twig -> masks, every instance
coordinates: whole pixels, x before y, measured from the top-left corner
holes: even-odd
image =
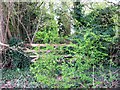
[[[42,18],[40,17],[38,20],[37,28],[36,29],[32,38],[31,43],[34,41],[35,36],[38,31],[39,25],[40,27],[40,22]],[[41,7],[43,3],[43,2],[38,6]]]
[[[24,55],[24,56],[28,57],[28,56],[18,50],[16,50],[18,49],[13,46],[11,47],[7,44],[5,44],[0,42],[1,47],[2,46],[5,46],[14,51],[18,51],[19,53]]]
[[[31,40],[27,31],[27,30],[19,18],[18,20],[23,27],[26,33],[30,43],[31,43]]]
[[[5,44],[1,42],[0,43],[1,46],[9,47],[9,45],[7,44]]]
[[[111,74],[116,74],[120,69],[117,70]]]
[[[31,43],[31,40],[26,28],[19,18],[18,19],[18,20],[24,29],[27,35],[27,37],[30,43]],[[19,17],[16,13],[14,14],[18,17]],[[13,9],[14,11],[16,10],[14,9]]]
[[[112,2],[108,1],[106,2],[109,3],[110,3],[114,5],[115,6],[119,6],[120,5],[120,1],[117,3]]]
[[[94,68],[94,64],[93,67],[93,86],[95,85],[94,81],[95,83],[94,78],[94,71],[95,73]]]
[[[7,35],[8,33],[8,37],[11,38],[12,36],[9,29],[9,23],[11,12],[10,10],[11,2],[9,2],[8,7],[9,7],[7,16],[6,21],[6,28],[5,35],[7,39]]]

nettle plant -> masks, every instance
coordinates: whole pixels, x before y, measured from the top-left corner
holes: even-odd
[[[105,48],[100,41],[100,36],[95,34],[89,30],[87,32],[87,29],[85,35],[83,35],[83,40],[82,40],[78,38],[74,39],[76,38],[72,39],[79,42],[75,43],[77,44],[71,43],[70,46],[65,46],[53,47],[48,45],[46,48],[47,52],[43,53],[42,54],[40,58],[31,66],[31,71],[35,76],[36,80],[47,87],[58,88],[62,88],[81,87],[85,88],[86,87],[90,87],[91,84],[92,86],[93,80],[93,79],[91,75],[87,72],[92,72],[91,69],[93,66],[97,66],[98,65],[102,62],[104,62],[104,60],[108,55],[108,54],[101,51],[97,48],[103,48],[101,49],[106,50],[106,46]]]

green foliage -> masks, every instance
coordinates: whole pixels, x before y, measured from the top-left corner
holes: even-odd
[[[93,33],[93,32],[88,31],[87,31],[85,36],[84,34],[84,41],[81,42],[80,47],[81,48],[82,48],[81,54],[82,52],[84,56],[85,55],[89,58],[90,58],[92,64],[96,63],[95,64],[97,63],[98,65],[100,62],[104,62],[102,63],[107,62],[106,58],[107,59],[106,57],[108,57],[107,49],[105,45],[104,45],[102,40],[101,42],[101,37]]]
[[[61,87],[65,88],[76,87],[77,83],[79,85],[84,84],[84,87],[88,87],[90,86],[86,84],[92,84],[92,77],[87,74],[86,71],[89,71],[91,67],[92,68],[93,64],[95,67],[96,65],[99,66],[99,64],[104,63],[106,58],[108,55],[107,53],[100,50],[98,49],[106,50],[106,47],[105,47],[101,44],[100,39],[101,37],[92,32],[90,32],[92,31],[88,29],[87,28],[86,33],[83,37],[84,40],[79,39],[75,40],[80,42],[76,44],[72,44],[71,42],[70,46],[58,47],[56,48],[58,49],[51,48],[49,48],[53,46],[49,46],[45,47],[48,48],[45,50],[51,50],[51,52],[47,54],[48,53],[43,53],[39,59],[31,66],[31,70],[35,76],[35,77],[39,83],[40,82],[48,87],[56,87],[60,88]],[[69,55],[73,57],[74,58],[66,58],[62,55]],[[57,50],[59,51],[56,51]]]
[[[22,8],[29,8],[24,10],[26,11],[22,13],[23,17],[22,15],[21,21],[25,26],[27,29],[26,34],[30,29],[30,35],[31,33],[30,39],[34,34],[35,36],[35,43],[46,44],[48,44],[48,45],[42,48],[40,47],[35,47],[36,53],[40,48],[40,52],[38,52],[40,56],[38,60],[37,60],[31,65],[30,69],[34,76],[37,82],[39,82],[42,87],[53,88],[69,88],[78,87],[87,88],[91,87],[95,88],[98,86],[96,85],[101,86],[102,82],[106,85],[106,81],[112,82],[117,76],[118,78],[118,74],[112,76],[113,73],[110,71],[112,67],[112,66],[116,66],[113,62],[113,58],[111,58],[111,55],[116,56],[120,53],[116,50],[116,47],[119,49],[118,44],[119,46],[119,41],[117,40],[119,37],[118,27],[116,23],[118,23],[117,16],[118,18],[116,11],[118,8],[114,6],[110,6],[102,8],[102,6],[96,6],[96,8],[90,13],[86,15],[84,13],[83,7],[85,6],[80,3],[81,2],[74,2],[74,8],[72,14],[74,27],[75,31],[74,35],[70,35],[70,27],[71,21],[67,9],[66,3],[63,2],[61,5],[65,7],[61,9],[57,7],[56,11],[58,9],[55,14],[59,16],[59,18],[57,21],[54,19],[55,15],[53,7],[50,7],[49,12],[45,6],[45,3],[41,2],[43,3],[36,3],[20,4],[20,7],[25,6]],[[29,67],[30,63],[30,57],[26,55],[23,51],[19,46],[23,46],[21,44],[19,45],[20,40],[13,38],[9,41],[10,46],[14,48],[7,49],[5,56],[5,60],[9,60],[12,61],[13,67],[16,68],[24,69]],[[63,46],[50,46],[49,44],[57,44],[66,43],[65,41],[69,40],[70,39],[69,45]],[[22,32],[24,38],[25,37],[26,39],[27,34],[24,35],[23,26],[21,27],[20,25],[20,32]],[[112,53],[110,47],[112,44],[115,48]],[[110,70],[106,70],[105,68],[109,68]],[[65,37],[65,36],[69,36],[70,37]],[[38,26],[37,30],[36,26]],[[114,37],[117,36],[117,38]]]
[[[57,49],[51,48],[47,49],[49,50],[53,50],[53,52],[50,52],[50,54],[43,53],[39,59],[39,60],[34,63],[32,67],[31,65],[31,70],[35,76],[35,77],[39,83],[40,82],[47,87],[55,87],[59,88],[61,87],[66,88],[77,87],[91,87],[89,86],[93,84],[93,79],[90,74],[86,73],[87,72],[91,71],[91,68],[96,67],[97,67],[101,68],[101,65],[105,64],[108,65],[110,64],[109,47],[110,45],[114,43],[113,38],[115,35],[114,27],[113,13],[111,13],[110,14],[111,8],[99,9],[96,11],[91,12],[89,15],[85,16],[82,13],[82,6],[77,5],[75,10],[81,9],[78,11],[80,12],[75,11],[75,12],[79,17],[72,17],[76,19],[78,23],[75,23],[77,28],[75,35],[74,35],[70,37],[72,39],[73,45],[71,42],[71,47],[67,46],[63,47],[58,47]],[[70,55],[74,58],[66,58],[63,56],[61,55]],[[95,84],[101,84],[101,82],[97,81],[96,80]],[[84,28],[82,29],[79,28],[82,27],[83,24]],[[59,51],[57,52],[56,50],[58,49]],[[92,72],[96,73],[95,71]],[[47,48],[49,47],[48,45]],[[94,69],[97,70],[96,68]]]
[[[15,46],[21,45],[22,47],[22,40],[18,39],[14,37],[13,37],[8,41],[8,45],[9,43],[10,47]]]
[[[102,9],[98,9],[93,11],[89,14],[86,16],[85,17],[87,24],[88,22],[87,26],[93,28],[93,32],[99,35],[110,35],[110,37],[114,37],[115,36],[115,32],[114,28],[116,21],[115,23],[115,19],[116,19],[118,18],[114,18],[114,16],[116,13],[117,7],[113,6],[115,7],[112,6],[110,6]]]
[[[6,63],[4,64],[11,63],[11,64],[12,65],[7,67],[17,68],[22,69],[20,70],[29,69],[30,64],[30,60],[31,58],[27,55],[26,55],[22,49],[23,45],[21,42],[21,40],[15,38],[11,38],[10,42],[9,40],[10,48],[7,49],[4,56],[4,61],[2,62]]]
[[[90,33],[88,32],[87,31],[88,29],[92,29],[91,30],[90,32],[94,33],[94,34],[99,36],[99,39],[95,40],[96,41],[92,44],[96,45],[96,42],[98,42],[102,45],[98,45],[98,47],[96,49],[101,52],[104,53],[105,53],[109,56],[105,56],[106,60],[105,58],[106,62],[109,58],[110,60],[110,56],[109,54],[111,53],[110,48],[109,46],[112,45],[118,41],[118,37],[116,40],[115,38],[118,28],[115,27],[118,27],[116,23],[118,23],[117,12],[117,8],[118,10],[117,6],[110,6],[102,8],[98,6],[98,7],[94,9],[91,13],[87,14],[88,15],[83,14],[83,19],[84,19],[83,21],[87,24],[83,24],[83,26],[85,26],[84,28],[80,29],[78,28],[80,28],[79,24],[80,23],[76,24],[77,28],[75,35],[76,36],[72,37],[77,39],[78,38],[82,40],[84,40],[83,38],[85,33]],[[89,39],[92,38],[93,35],[90,34],[89,37]],[[74,41],[75,43],[79,43],[79,41]]]
[[[85,25],[84,17],[84,13],[83,9],[84,5],[79,2],[74,2],[74,6],[73,10],[74,10],[72,13],[73,18],[77,20],[79,23],[79,25],[80,27]],[[75,26],[76,26],[76,25],[75,24]]]
[[[67,2],[61,2],[61,6],[59,8],[55,9],[55,11],[57,18],[56,16],[58,23],[58,27],[59,25],[58,32],[60,37],[70,36],[71,31],[70,30],[71,20],[69,16],[69,11],[67,6]]]
[[[40,86],[40,84],[36,82],[35,78],[34,78],[32,73],[28,70],[21,71],[21,70],[14,68],[16,69],[6,69],[8,70],[2,69],[2,83],[3,81],[2,86],[5,84],[8,84],[9,81],[9,86],[7,88],[11,87],[18,88],[23,88],[24,85],[24,88],[36,88]],[[6,88],[5,86],[4,88]]]
[[[54,48],[48,49],[50,50],[54,50],[48,54],[46,53],[42,54],[42,56],[31,66],[31,70],[38,82],[40,82],[44,85],[46,85],[46,87],[59,88],[69,88],[76,85],[77,82],[78,84],[83,81],[89,81],[90,83],[91,78],[85,74],[83,74],[85,69],[86,71],[89,67],[89,64],[87,63],[84,64],[86,65],[82,65],[82,61],[81,57],[77,54],[75,54],[75,58],[69,59],[70,58],[66,59],[63,55],[60,55],[62,54],[64,54],[64,50],[67,51],[69,51],[68,49],[65,50],[65,48],[61,47],[62,48],[58,47],[60,48],[56,49],[61,51],[61,54],[60,54],[60,52],[55,51]],[[47,48],[50,47],[49,45]],[[78,46],[73,47],[75,48]],[[68,52],[70,53],[72,51]]]
[[[42,30],[39,30],[36,34],[36,36],[35,41],[41,43],[58,43],[59,41],[59,36],[57,30],[58,28],[55,20],[48,20],[48,21],[47,25],[42,28]]]
[[[11,66],[10,67],[12,67],[12,68],[18,68],[22,70],[29,69],[29,66],[30,66],[30,57],[26,55],[22,50],[12,50],[12,49],[10,49],[6,51],[5,58],[8,58],[5,60],[5,62],[8,62],[8,63],[11,62]],[[9,59],[11,59],[9,60]],[[11,61],[10,60],[11,60]]]

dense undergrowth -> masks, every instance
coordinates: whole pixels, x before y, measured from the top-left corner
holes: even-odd
[[[30,26],[28,30],[31,34],[29,38],[26,34],[22,36],[25,36],[20,39],[16,38],[12,38],[8,41],[9,47],[3,53],[3,62],[2,81],[3,85],[0,86],[3,88],[7,87],[10,88],[113,88],[120,87],[120,75],[119,77],[120,69],[119,65],[120,63],[120,42],[119,44],[120,39],[118,27],[118,11],[117,13],[118,7],[116,6],[110,6],[103,8],[98,7],[88,14],[85,14],[83,8],[85,6],[78,2],[76,2],[73,11],[70,12],[72,18],[74,22],[72,22],[75,32],[74,34],[70,34],[68,25],[69,23],[68,17],[66,16],[67,12],[65,5],[65,3],[63,3],[64,8],[59,10],[60,9],[52,10],[52,6],[49,13],[46,13],[47,10],[44,5],[40,11],[40,8],[43,3],[38,6],[34,3],[26,5],[27,9],[27,13],[23,13],[23,25]],[[33,47],[29,46],[29,47],[25,46],[25,43],[30,41],[31,36],[34,43],[44,44],[46,46],[40,47]],[[33,53],[39,56],[37,59],[32,62],[31,61],[35,58],[31,58],[31,56]],[[33,50],[32,54],[30,52],[29,54],[25,52],[26,48],[30,50]],[[55,15],[59,15],[56,21],[54,18]],[[35,25],[37,29],[34,33]],[[22,33],[23,28],[24,27],[20,27]],[[52,44],[57,44],[56,46],[52,46]],[[12,29],[11,21],[10,26]],[[31,29],[34,31],[29,31]],[[27,38],[27,40],[23,40]]]
[[[94,79],[97,78],[97,75],[101,75],[99,74],[104,72],[97,72],[98,68],[101,70],[101,69],[105,70],[105,68],[113,68],[116,66],[113,62],[112,59],[109,58],[108,52],[108,48],[101,43],[104,41],[100,41],[101,37],[97,35],[90,31],[92,30],[87,29],[87,31],[85,35],[83,36],[83,40],[79,39],[75,39],[76,43],[75,44],[71,42],[70,46],[59,46],[55,48],[51,46],[48,45],[45,50],[49,52],[42,53],[42,54],[38,60],[31,66],[31,70],[35,76],[36,79],[44,85],[48,86],[46,87],[59,88],[63,88],[80,87],[84,88],[95,87],[93,88],[101,87],[101,84],[104,83],[98,80],[100,79]],[[109,76],[111,73],[111,71],[107,71],[108,75],[109,78],[106,79],[107,82],[111,81],[109,80],[113,81],[116,76],[119,77],[116,73],[115,77]],[[110,43],[109,39],[105,38],[106,42],[106,45],[107,43],[109,47]],[[107,87],[109,87],[109,83],[108,86],[104,86]],[[108,39],[108,42],[107,41]],[[87,73],[88,72],[90,73]]]

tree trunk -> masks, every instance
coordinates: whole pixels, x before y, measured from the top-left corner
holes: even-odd
[[[6,42],[5,37],[5,25],[4,20],[3,9],[2,2],[0,2],[0,43],[5,43]],[[0,63],[2,63],[2,52],[4,48],[4,45],[0,45]]]

